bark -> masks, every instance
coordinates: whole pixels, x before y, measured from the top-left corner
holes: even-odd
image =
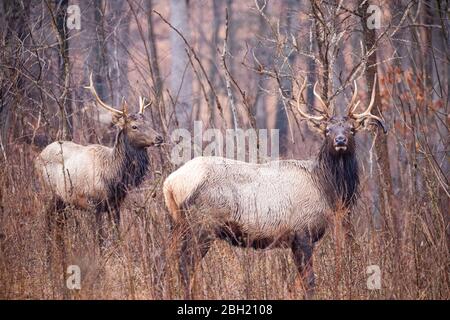
[[[62,93],[58,102],[60,110],[61,121],[60,126],[60,138],[66,140],[71,140],[73,135],[72,114],[72,95],[70,87],[70,64],[69,49],[68,30],[66,27],[66,19],[67,9],[69,4],[69,0],[55,0],[54,4],[55,8],[54,12],[56,17],[52,17],[54,18],[59,46],[60,83],[62,81]]]
[[[227,46],[229,56],[232,57],[235,52],[235,46],[236,48],[235,39],[235,24],[237,23],[237,19],[234,18],[234,10],[233,6],[234,0],[226,0],[226,9],[228,13],[228,34],[229,32]],[[234,63],[233,59],[228,59],[228,63],[227,65],[230,73],[235,75],[234,68]],[[232,124],[233,122],[233,117],[231,112],[225,113],[225,118],[227,123]],[[231,88],[233,94],[234,96],[234,88]],[[232,125],[229,126],[232,127]]]
[[[99,96],[103,101],[108,102],[110,97],[107,94],[107,85],[106,76],[108,73],[108,63],[106,55],[104,16],[105,18],[105,6],[103,0],[94,0],[94,9],[95,31],[94,57],[93,66],[93,75],[94,85]]]
[[[163,97],[161,96],[163,85],[161,74],[158,62],[158,54],[156,44],[155,32],[154,27],[152,16],[153,4],[153,0],[146,0],[147,9],[147,13],[148,11],[147,17],[148,33],[149,41],[150,61],[151,65],[153,81],[155,89],[156,96],[158,100]]]
[[[329,38],[328,30],[324,24],[328,17],[325,17],[321,8],[321,2],[317,0],[311,0],[311,6],[315,24],[315,34],[317,43],[319,58],[322,63],[322,80],[321,78],[322,90],[321,96],[324,101],[328,101],[328,94],[330,75],[331,74],[329,56],[329,49],[328,36]]]
[[[0,51],[0,61],[5,64],[13,68],[0,68],[0,144],[1,152],[6,155],[5,150],[7,147],[9,140],[15,136],[9,131],[14,131],[14,126],[11,126],[12,120],[14,116],[13,110],[16,105],[20,103],[24,93],[25,80],[22,75],[16,68],[20,68],[24,61],[23,52],[23,43],[26,37],[25,22],[28,16],[28,10],[22,1],[6,0],[0,4],[0,21],[4,27],[0,32],[0,45],[6,49]],[[13,80],[13,86],[9,86]],[[12,91],[15,94],[7,94]],[[8,93],[6,90],[9,87]]]
[[[192,82],[193,80],[192,71],[186,51],[186,47],[184,42],[180,36],[173,30],[170,31],[171,55],[171,73],[170,77],[171,89],[171,93],[174,99],[176,114],[179,126],[186,127],[188,126],[192,111]],[[170,3],[171,10],[170,19],[171,24],[182,33],[189,43],[190,39],[189,14],[188,0],[171,0]]]
[[[149,55],[150,71],[154,88],[154,95],[156,99],[151,110],[154,122],[156,125],[156,129],[160,131],[160,132],[164,131],[163,127],[163,122],[165,117],[164,110],[162,107],[164,102],[163,99],[163,82],[160,69],[158,62],[158,58],[157,45],[156,47],[157,40],[155,35],[155,31],[152,12],[153,10],[153,0],[146,0],[147,20],[147,25],[149,48]],[[154,116],[153,110],[157,110],[158,116]]]
[[[254,105],[254,112],[256,115],[256,122],[257,128],[268,128],[267,119],[267,110],[266,99],[265,94],[263,88],[265,81],[264,74],[260,73],[256,75],[256,86],[255,84],[256,95]],[[254,49],[255,55],[258,59],[267,69],[271,69],[273,66],[270,65],[270,61],[267,48],[262,42],[258,47]],[[267,23],[261,13],[258,17],[258,23],[259,37],[267,37]],[[262,9],[264,2],[263,0],[258,0],[258,6]],[[263,8],[263,13],[266,14],[267,6]],[[255,61],[255,68],[259,67]]]
[[[392,229],[396,244],[401,242],[401,232],[399,222],[398,211],[392,210],[392,199],[393,195],[392,178],[390,168],[387,136],[379,132],[377,135],[377,141],[375,145],[375,153],[377,161],[378,172],[377,179],[382,195],[383,200],[380,205],[382,214],[384,218],[389,224]],[[369,5],[368,1],[361,1],[359,9],[362,17],[362,22],[364,43],[367,51],[375,45],[376,33],[376,29],[369,29],[366,23],[368,17],[367,10]],[[377,75],[377,50],[367,58],[367,67],[366,78],[368,90],[372,90],[375,73]],[[377,81],[375,97],[375,106],[372,111],[374,115],[383,117],[382,114],[383,107],[380,95],[379,85],[379,81]],[[397,245],[397,257],[401,256]],[[367,95],[370,96],[371,92]]]
[[[291,67],[293,67],[295,60],[295,54],[292,50],[290,44],[292,36],[296,38],[296,34],[295,21],[297,21],[297,8],[298,0],[289,0],[286,4],[286,8],[282,12],[286,12],[286,36],[288,40],[284,47],[283,54],[280,58],[281,67],[279,66],[280,81],[279,85],[284,97],[291,97],[292,95],[293,86],[291,74]],[[285,104],[282,98],[279,96],[277,107],[276,127],[279,131],[280,142],[279,151],[281,156],[286,155],[288,147],[289,126],[288,117],[288,109],[285,108]]]
[[[439,48],[444,53],[447,60],[446,68],[441,68],[444,70],[437,70],[437,74],[442,73],[440,77],[442,79],[447,79],[443,81],[442,86],[439,90],[441,92],[447,92],[446,98],[444,98],[443,105],[440,111],[441,111],[443,115],[448,114],[448,109],[450,105],[450,49],[450,33],[448,19],[446,23],[446,13],[448,9],[448,3],[447,6],[439,1],[435,1],[436,9],[435,16],[436,23],[442,27],[439,33]],[[450,157],[448,157],[448,147],[450,144],[450,137],[448,134],[448,119],[447,122],[437,121],[438,129],[441,142],[439,147],[439,151],[443,156],[441,160],[442,166],[442,171],[448,187],[450,172]],[[445,188],[441,187],[438,192],[439,204],[441,211],[444,216],[445,226],[446,226],[447,246],[450,249],[450,216],[448,213],[448,197]]]
[[[216,76],[218,72],[216,61],[218,44],[219,36],[219,32],[222,20],[221,16],[222,12],[220,9],[221,7],[218,1],[213,1],[212,5],[213,7],[213,26],[212,37],[210,45],[210,57],[209,74],[208,76],[213,86],[215,86],[216,82]],[[210,112],[211,121],[216,127],[218,118],[217,115],[217,111],[214,107]],[[211,102],[215,101],[214,92],[210,89],[208,93],[209,97],[209,101]]]
[[[110,53],[108,61],[109,68],[108,72],[111,82],[112,90],[110,92],[114,106],[120,106],[122,97],[128,97],[129,92],[128,69],[128,54],[127,50],[130,43],[130,26],[131,12],[127,8],[126,1],[120,0],[116,0],[107,2],[110,6],[108,30],[112,29],[113,36],[110,39],[107,44],[107,53]]]

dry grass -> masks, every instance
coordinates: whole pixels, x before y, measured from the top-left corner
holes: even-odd
[[[60,255],[56,252],[50,264],[46,261],[46,237],[55,245],[54,234],[48,235],[45,226],[45,203],[48,195],[41,191],[30,165],[34,154],[28,150],[15,154],[1,170],[0,181],[0,299],[58,299],[63,298],[90,299],[178,299],[183,297],[175,259],[169,247],[170,232],[166,209],[163,204],[160,185],[161,177],[148,180],[142,190],[133,192],[128,196],[124,204],[120,241],[109,245],[105,254],[101,256],[95,238],[95,220],[92,214],[69,209],[67,223],[64,233],[67,252],[67,264],[80,265],[82,277],[82,289],[68,292],[64,290],[63,267]],[[433,203],[425,203],[420,212],[413,213],[405,238],[400,247],[401,255],[396,254],[395,242],[388,231],[377,231],[368,223],[369,211],[364,206],[365,201],[363,196],[352,217],[353,237],[347,237],[342,230],[331,228],[316,250],[314,260],[317,282],[316,299],[449,299],[448,256],[445,234],[445,224],[428,225],[422,222],[423,212],[438,216],[433,210]],[[295,284],[296,270],[289,250],[258,251],[234,248],[223,242],[218,241],[213,246],[198,270],[195,297],[201,299],[302,299],[302,293]],[[382,272],[382,290],[368,290],[366,268],[373,264],[379,265]],[[156,187],[156,196],[152,191]]]

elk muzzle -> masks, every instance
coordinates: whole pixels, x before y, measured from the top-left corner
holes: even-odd
[[[160,135],[158,135],[155,139],[155,140],[153,144],[153,145],[157,147],[161,146],[164,141],[163,137]]]
[[[340,134],[335,137],[333,146],[337,152],[342,151],[346,151],[347,149],[347,145],[348,141],[346,136],[342,134]]]

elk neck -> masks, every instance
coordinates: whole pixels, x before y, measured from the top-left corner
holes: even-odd
[[[334,210],[342,208],[350,208],[355,202],[358,195],[358,187],[359,183],[358,166],[357,160],[355,154],[355,146],[349,152],[341,153],[333,152],[330,145],[325,142],[322,146],[317,157],[316,165],[313,170],[314,176],[319,188],[324,195],[330,207]]]
[[[149,158],[146,149],[134,147],[130,142],[128,137],[122,129],[117,133],[115,144],[113,149],[112,162],[110,165],[111,169],[108,184],[111,197],[116,200],[120,200],[125,196],[128,187],[134,187],[139,185],[143,180],[149,165]]]

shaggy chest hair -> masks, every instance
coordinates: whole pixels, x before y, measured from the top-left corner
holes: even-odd
[[[328,145],[324,144],[321,149],[317,158],[317,162],[313,171],[319,188],[323,193],[331,210],[337,210],[344,207],[347,208],[351,207],[356,201],[358,194],[359,178],[357,161],[354,150],[342,154],[331,152]]]
[[[138,148],[134,147],[130,144],[126,135],[121,130],[117,136],[115,146],[113,150],[112,158],[109,164],[110,169],[107,174],[105,174],[103,178],[108,191],[108,201],[116,204],[123,200],[129,188],[135,187],[141,184],[148,169],[149,163],[149,158],[147,152],[144,148]]]

